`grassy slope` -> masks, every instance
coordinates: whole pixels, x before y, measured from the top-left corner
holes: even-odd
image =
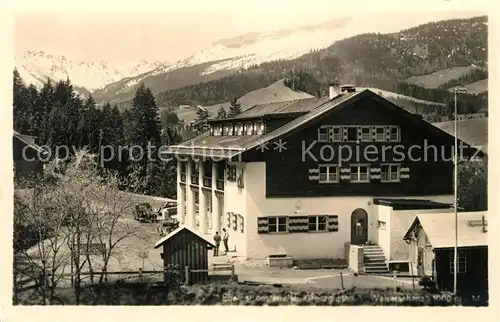
[[[404,80],[404,81],[408,83],[418,85],[427,88],[438,88],[439,86],[466,74],[472,70],[477,67],[469,66],[461,66],[459,67],[453,67],[445,69],[439,70],[430,74],[423,75],[417,76],[412,76]]]
[[[243,111],[257,104],[261,104],[271,102],[275,102],[298,99],[310,98],[312,96],[306,93],[292,90],[284,85],[282,80],[281,80],[267,87],[250,92],[241,97],[239,100]],[[176,112],[180,119],[184,120],[186,123],[196,119],[196,108],[189,108],[191,109],[177,110]],[[221,103],[206,107],[210,113],[210,117],[216,117],[217,113],[221,106],[227,111],[229,107],[229,102]]]
[[[487,147],[488,143],[488,118],[481,118],[477,119],[473,119],[461,120],[457,121],[458,125],[458,137],[465,142],[474,146],[480,146]],[[454,136],[454,121],[449,121],[447,122],[432,123],[433,125]]]
[[[488,91],[488,79],[484,79],[464,86],[467,90],[468,93],[473,94],[479,94]],[[450,91],[452,90],[451,88]]]

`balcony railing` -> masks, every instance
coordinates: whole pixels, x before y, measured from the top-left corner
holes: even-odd
[[[203,180],[203,186],[209,188],[211,188],[212,184],[212,178],[210,177],[204,177]]]
[[[223,191],[224,189],[224,180],[222,179],[217,179],[216,182],[216,189],[219,190]]]
[[[194,174],[196,175],[191,175],[191,184],[196,185],[200,184],[199,183],[199,178],[198,174]]]
[[[180,178],[181,182],[186,182],[186,174],[185,173],[181,173]]]

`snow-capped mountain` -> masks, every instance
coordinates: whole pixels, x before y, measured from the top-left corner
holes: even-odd
[[[160,61],[148,62],[149,61],[132,62],[125,64],[112,64],[108,62],[100,61],[95,62],[91,61],[84,61],[72,60],[64,56],[55,55],[42,51],[26,51],[15,58],[15,65],[20,75],[25,82],[37,86],[41,86],[49,78],[54,81],[64,80],[69,77],[73,85],[84,88],[90,92],[127,77],[135,76],[162,66],[168,66],[169,63]]]
[[[96,100],[115,101],[115,102],[128,100],[134,95],[136,85],[142,82],[151,89],[154,93],[208,81],[225,76],[237,70],[245,68],[258,64],[275,60],[287,60],[299,57],[313,50],[321,49],[330,46],[336,41],[365,33],[394,33],[433,20],[432,16],[425,16],[408,19],[391,19],[390,14],[385,20],[378,16],[362,15],[358,16],[336,19],[321,23],[293,28],[264,32],[253,32],[230,38],[220,40],[214,43],[209,47],[199,51],[183,60],[168,66],[158,66],[154,70],[110,84],[94,93]]]

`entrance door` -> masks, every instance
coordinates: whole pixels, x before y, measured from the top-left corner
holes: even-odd
[[[351,244],[358,245],[365,244],[368,239],[368,217],[367,213],[364,209],[358,208],[352,213],[351,218]]]

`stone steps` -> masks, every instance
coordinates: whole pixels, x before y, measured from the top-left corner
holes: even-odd
[[[385,256],[381,248],[377,245],[367,245],[363,247],[363,254],[364,260],[365,274],[384,274],[389,273],[388,266],[387,267]]]

